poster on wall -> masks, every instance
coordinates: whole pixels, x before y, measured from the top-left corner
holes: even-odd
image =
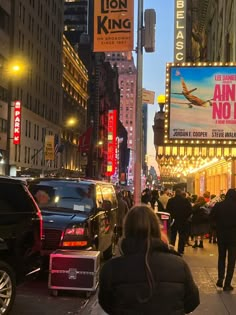
[[[168,120],[169,124],[168,135],[169,139],[207,140],[236,140],[236,66],[171,66],[169,69],[169,97],[168,101],[169,113]]]

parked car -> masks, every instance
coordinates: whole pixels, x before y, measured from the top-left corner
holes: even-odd
[[[44,256],[48,256],[57,249],[74,249],[99,250],[105,260],[111,258],[115,244],[117,201],[115,190],[112,184],[103,181],[57,178],[40,178],[29,182],[29,189],[37,202],[41,210],[43,218],[43,233],[44,239],[42,252]]]
[[[40,254],[41,250],[42,228],[42,217],[39,209],[32,195],[30,194],[26,185],[23,181],[14,179],[7,177],[0,176],[0,314],[4,315],[8,314],[14,302],[16,291],[16,285],[24,280],[26,276],[40,270],[41,259]]]

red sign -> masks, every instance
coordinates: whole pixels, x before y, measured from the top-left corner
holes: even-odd
[[[116,163],[116,148],[117,128],[117,110],[109,110],[108,115],[108,139],[107,158],[107,169],[106,176],[111,176],[115,173]]]
[[[21,105],[21,101],[15,101],[14,112],[14,124],[13,139],[13,143],[16,144],[20,144],[21,128],[21,111],[22,107]]]
[[[78,150],[83,153],[88,153],[91,145],[92,132],[92,130],[93,132],[92,127],[89,127],[79,138],[79,143]]]

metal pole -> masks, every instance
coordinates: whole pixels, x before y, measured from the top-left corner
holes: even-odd
[[[141,174],[142,152],[142,93],[143,59],[143,49],[142,42],[143,20],[143,0],[138,0],[138,15],[137,38],[137,77],[136,100],[136,138],[135,155],[134,178],[134,200],[135,204],[141,203]]]
[[[6,146],[5,167],[5,175],[10,175],[10,167],[11,169],[10,163],[11,153],[10,155],[12,137],[11,130],[11,112],[13,97],[13,82],[11,76],[8,80],[8,94],[7,115],[7,133]],[[11,0],[11,9],[10,26],[10,30],[9,37],[10,35],[9,48],[9,60],[11,60],[13,55],[14,49],[14,39],[15,19],[15,0]]]
[[[10,175],[10,156],[11,142],[13,138],[12,139],[11,130],[11,114],[12,90],[12,81],[13,80],[9,79],[8,88],[8,95],[7,114],[7,134],[6,145],[5,164],[5,175]]]

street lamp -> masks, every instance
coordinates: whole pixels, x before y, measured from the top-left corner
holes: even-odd
[[[12,138],[11,129],[11,112],[13,97],[13,79],[20,79],[25,72],[24,69],[24,65],[22,61],[20,62],[17,60],[13,60],[7,65],[6,69],[8,81],[8,95],[7,116],[7,134],[6,143],[5,164],[5,175],[11,175],[10,172],[10,158],[11,142]]]
[[[77,123],[77,119],[73,117],[71,117],[66,121],[65,126],[68,127],[74,127]]]
[[[163,113],[164,111],[164,107],[166,102],[166,98],[165,95],[161,94],[157,97],[157,103],[158,103],[160,108],[160,112]]]
[[[63,146],[64,148],[62,158],[62,165],[64,169],[65,175],[68,175],[72,171],[76,169],[81,169],[81,160],[77,145],[76,138],[78,142],[78,138],[79,130],[78,132],[79,125],[79,121],[77,117],[76,116],[72,116],[67,118],[64,122],[63,127]]]
[[[136,139],[135,154],[134,177],[134,201],[136,204],[141,202],[141,172],[142,150],[142,94],[143,62],[143,48],[142,43],[143,21],[143,0],[138,0],[138,14],[137,37],[137,87],[136,92],[137,90],[136,111]]]

